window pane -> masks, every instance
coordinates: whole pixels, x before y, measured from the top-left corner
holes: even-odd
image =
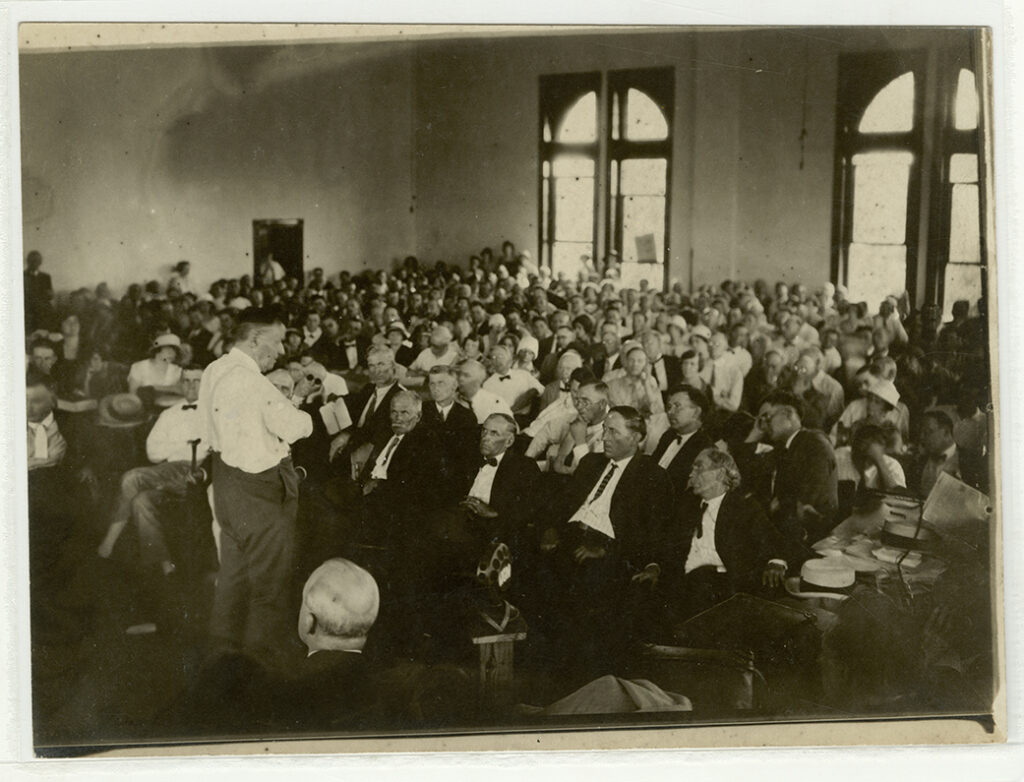
[[[978,118],[978,97],[976,88],[975,77],[972,71],[965,69],[960,69],[954,107],[954,127],[958,130],[973,130],[977,128]]]
[[[594,219],[593,199],[594,195],[594,178],[555,178],[553,182],[555,218],[554,239],[561,241],[581,241],[592,242]]]
[[[900,245],[905,241],[907,200],[910,162],[914,159],[910,153],[890,152],[857,154],[853,159],[854,171],[854,196],[853,241],[860,243]]]
[[[944,276],[945,282],[943,301],[944,316],[948,318],[952,317],[952,305],[958,300],[968,300],[973,310],[982,293],[982,275],[986,269],[983,265],[947,263]]]
[[[853,243],[849,249],[848,276],[848,288],[850,301],[866,301],[871,312],[877,311],[879,304],[887,295],[900,295],[906,287],[906,247],[902,245],[868,245]]]
[[[592,243],[586,242],[555,242],[552,249],[552,267],[553,273],[556,278],[560,273],[564,273],[569,279],[575,280],[584,267],[580,257],[585,254],[588,258],[592,256],[593,250]]]
[[[622,257],[624,261],[662,262],[664,246],[665,200],[664,196],[625,196],[623,200],[623,218]],[[653,251],[650,245],[650,237],[653,237]]]
[[[631,159],[623,160],[621,166],[622,171],[621,190],[622,195],[664,195],[666,191],[666,159]]]
[[[552,172],[555,177],[594,177],[595,173],[595,162],[592,158],[576,155],[560,155],[553,160]]]
[[[913,72],[907,72],[894,80],[878,92],[865,111],[858,128],[861,133],[907,132],[913,129],[914,113],[914,92],[915,88]]]
[[[668,138],[668,124],[662,111],[646,93],[630,87],[627,94],[626,133],[626,140],[661,140]]]
[[[591,91],[579,98],[565,114],[556,134],[556,142],[594,142],[597,138],[597,96],[595,92]]]
[[[977,155],[971,154],[959,153],[951,156],[950,165],[950,181],[954,183],[976,183],[978,180],[978,172]]]
[[[958,184],[953,186],[950,222],[950,243],[949,260],[953,262],[980,263],[980,238],[978,186],[974,184]]]

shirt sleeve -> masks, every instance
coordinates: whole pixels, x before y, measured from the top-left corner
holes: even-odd
[[[296,408],[275,389],[271,386],[273,394],[267,396],[262,411],[263,421],[268,430],[285,442],[290,444],[309,436],[312,432],[312,419],[309,414]]]

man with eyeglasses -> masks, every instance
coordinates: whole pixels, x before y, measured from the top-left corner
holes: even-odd
[[[783,582],[787,569],[784,542],[766,517],[760,505],[741,489],[741,476],[732,456],[710,446],[695,456],[687,481],[688,497],[682,501],[681,524],[670,528],[671,554],[665,558],[663,589],[676,620],[684,620],[726,599],[738,591],[753,593],[778,588]]]
[[[574,401],[578,415],[570,424],[559,445],[558,451],[552,462],[553,471],[562,475],[569,475],[573,474],[583,458],[589,453],[602,453],[604,448],[603,439],[603,429],[610,407],[607,384],[594,380],[581,385]]]

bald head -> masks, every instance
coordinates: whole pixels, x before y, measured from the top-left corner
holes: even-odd
[[[299,635],[311,653],[322,650],[361,650],[365,644],[367,635],[376,620],[379,608],[379,590],[373,577],[364,569],[345,559],[338,558],[326,561],[309,576],[303,589],[303,601],[300,611],[298,629]]]
[[[469,359],[460,363],[458,367],[457,374],[459,390],[465,397],[470,398],[478,391],[487,376],[486,370],[480,362],[474,359]]]

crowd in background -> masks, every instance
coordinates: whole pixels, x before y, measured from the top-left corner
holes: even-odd
[[[776,594],[838,522],[876,502],[879,491],[925,499],[942,472],[988,493],[991,401],[986,302],[956,302],[946,323],[937,304],[915,308],[905,294],[870,303],[851,301],[845,288],[829,283],[729,281],[692,290],[623,287],[614,254],[574,279],[553,275],[507,241],[498,254],[486,248],[464,266],[407,258],[393,269],[331,275],[316,267],[304,280],[287,276],[277,263],[263,264],[258,273],[198,286],[186,260],[165,280],[134,284],[118,299],[104,283],[57,298],[38,253],[30,253],[25,274],[31,525],[68,514],[68,497],[79,497],[101,557],[111,557],[123,528],[135,524],[146,562],[167,577],[184,565],[167,529],[177,522],[151,496],[171,484],[142,482],[136,469],[177,463],[179,486],[202,483],[203,444],[168,417],[195,407],[202,369],[230,351],[241,325],[255,320],[283,325],[281,356],[270,378],[286,398],[312,416],[314,433],[291,446],[301,472],[296,591],[324,560],[345,555],[380,576],[382,628],[392,600],[405,606],[458,589],[448,580],[503,543],[515,578],[508,596],[536,631],[536,659],[550,663],[593,638],[566,637],[582,614],[598,628],[628,612],[634,620],[622,640],[656,634],[666,616],[691,616],[724,595],[721,583],[692,580],[693,564],[731,575],[727,590]],[[715,480],[746,505],[744,554],[702,549],[703,486]],[[580,524],[581,511],[597,504],[605,483],[614,503],[627,489],[601,470],[622,451],[622,460],[646,459],[629,525],[642,536]],[[521,461],[513,498],[503,506],[493,471],[504,457]],[[56,572],[62,532],[32,542],[38,570]],[[631,568],[626,580],[610,565],[581,574],[585,560],[613,561]],[[572,540],[572,564],[552,564],[543,559]],[[401,464],[387,450],[422,433]],[[975,647],[985,640],[950,632],[947,644]],[[598,665],[601,654],[581,645],[578,660]],[[390,548],[379,571],[366,558]],[[462,410],[459,427],[448,426],[453,405]],[[620,511],[599,510],[617,527]],[[574,595],[552,606],[551,593]],[[912,645],[910,632],[892,648]],[[498,518],[483,534],[478,522]],[[424,619],[421,636],[437,630]]]

